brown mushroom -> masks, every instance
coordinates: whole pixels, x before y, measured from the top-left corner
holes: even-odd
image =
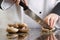
[[[24,26],[24,28],[23,26],[20,30],[19,28],[19,32],[23,32],[24,33],[29,31],[29,28]]]
[[[17,23],[13,25],[15,26],[13,27],[18,28],[19,27],[19,23]]]
[[[25,23],[21,24],[22,27],[27,27],[29,26]]]
[[[8,24],[9,27],[15,26],[12,24]]]
[[[7,30],[8,33],[14,33],[18,32],[19,29],[12,27],[8,27]]]

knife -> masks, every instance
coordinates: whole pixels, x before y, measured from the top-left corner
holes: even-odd
[[[0,0],[0,9],[2,9],[1,6],[3,0]]]
[[[27,6],[21,1],[19,5],[23,7],[24,9],[25,14],[32,18],[34,20],[39,24],[42,26],[44,26],[42,27],[50,30],[51,30],[50,26],[42,19],[37,15],[36,15],[35,11],[34,13],[31,9],[28,8],[30,7]],[[33,15],[35,16],[32,16]]]
[[[23,9],[19,6],[16,5],[16,10],[18,14],[17,14],[21,24],[23,24],[23,16],[24,18],[22,11]]]

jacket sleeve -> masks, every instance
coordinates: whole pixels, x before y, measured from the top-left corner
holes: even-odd
[[[3,10],[7,9],[13,5],[15,3],[11,0],[3,0],[2,4],[1,2],[1,7]]]
[[[51,13],[54,13],[59,15],[60,17],[60,2],[52,9]]]
[[[1,6],[1,4],[3,0],[0,0],[0,9],[2,9]]]

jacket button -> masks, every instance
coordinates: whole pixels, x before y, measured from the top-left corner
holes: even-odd
[[[41,14],[43,12],[38,12]]]

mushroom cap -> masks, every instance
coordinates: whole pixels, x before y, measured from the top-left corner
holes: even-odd
[[[8,27],[7,30],[7,32],[15,33],[18,32],[19,29],[12,27]]]
[[[25,33],[29,31],[29,28],[27,27],[21,27],[23,28],[19,29],[19,32],[21,32]]]

